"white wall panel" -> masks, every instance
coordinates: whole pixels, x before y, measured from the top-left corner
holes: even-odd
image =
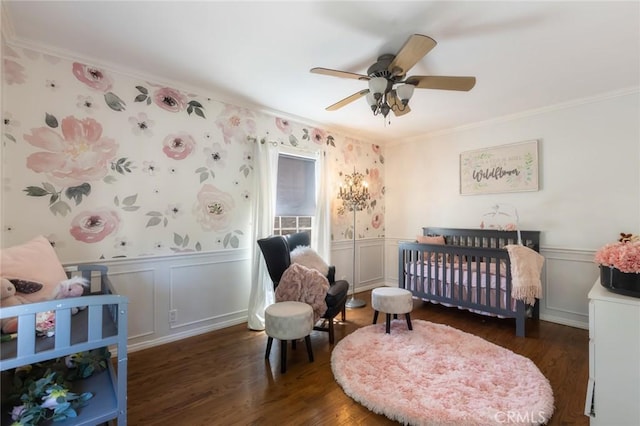
[[[541,318],[547,320],[588,329],[588,300],[587,295],[598,276],[598,267],[593,261],[594,251],[543,247],[541,253],[545,258],[545,266],[543,272],[543,297],[540,308]]]
[[[156,331],[155,325],[158,313],[156,310],[155,295],[156,283],[154,269],[150,268],[142,269],[130,269],[125,272],[121,272],[109,271],[109,276],[117,293],[125,296],[129,298],[128,317],[128,328],[129,340],[138,340],[143,339],[148,336],[153,336]]]

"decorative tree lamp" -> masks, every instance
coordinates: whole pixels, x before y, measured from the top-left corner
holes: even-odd
[[[356,242],[356,212],[365,209],[368,204],[367,202],[370,198],[367,184],[364,180],[364,176],[354,169],[353,174],[345,176],[345,181],[340,186],[338,198],[343,201],[343,208],[353,212],[353,243],[352,294],[350,299],[344,304],[348,308],[360,308],[366,306],[366,302],[360,299],[356,299],[355,294]]]

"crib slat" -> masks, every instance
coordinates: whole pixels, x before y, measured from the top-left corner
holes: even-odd
[[[88,340],[89,342],[102,339],[102,333],[103,327],[102,323],[103,317],[103,305],[90,305],[88,308]]]
[[[35,335],[34,331],[35,327],[36,314],[34,313],[20,315],[18,319],[17,336],[17,357],[27,356],[35,353]]]
[[[66,348],[70,346],[71,342],[71,309],[58,309],[55,313],[55,346],[56,350]]]

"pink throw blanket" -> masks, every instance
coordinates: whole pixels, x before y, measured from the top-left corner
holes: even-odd
[[[308,268],[297,263],[293,263],[285,270],[275,291],[275,298],[276,302],[287,301],[297,301],[307,303],[313,308],[314,314],[314,322],[317,322],[327,310],[327,306],[325,300],[327,292],[329,288],[329,283],[326,277],[316,270]]]
[[[511,262],[512,286],[512,297],[518,300],[522,300],[529,304],[535,303],[535,299],[542,297],[541,273],[544,261],[544,257],[535,251],[527,247],[520,245],[506,245],[505,248],[507,249]]]

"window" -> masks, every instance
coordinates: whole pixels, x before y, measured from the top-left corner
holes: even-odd
[[[315,214],[316,206],[315,160],[310,158],[285,154],[280,154],[278,160],[278,168],[276,202],[276,210],[274,224],[274,233],[278,235],[284,235],[304,231],[310,231],[312,227],[312,219]]]

